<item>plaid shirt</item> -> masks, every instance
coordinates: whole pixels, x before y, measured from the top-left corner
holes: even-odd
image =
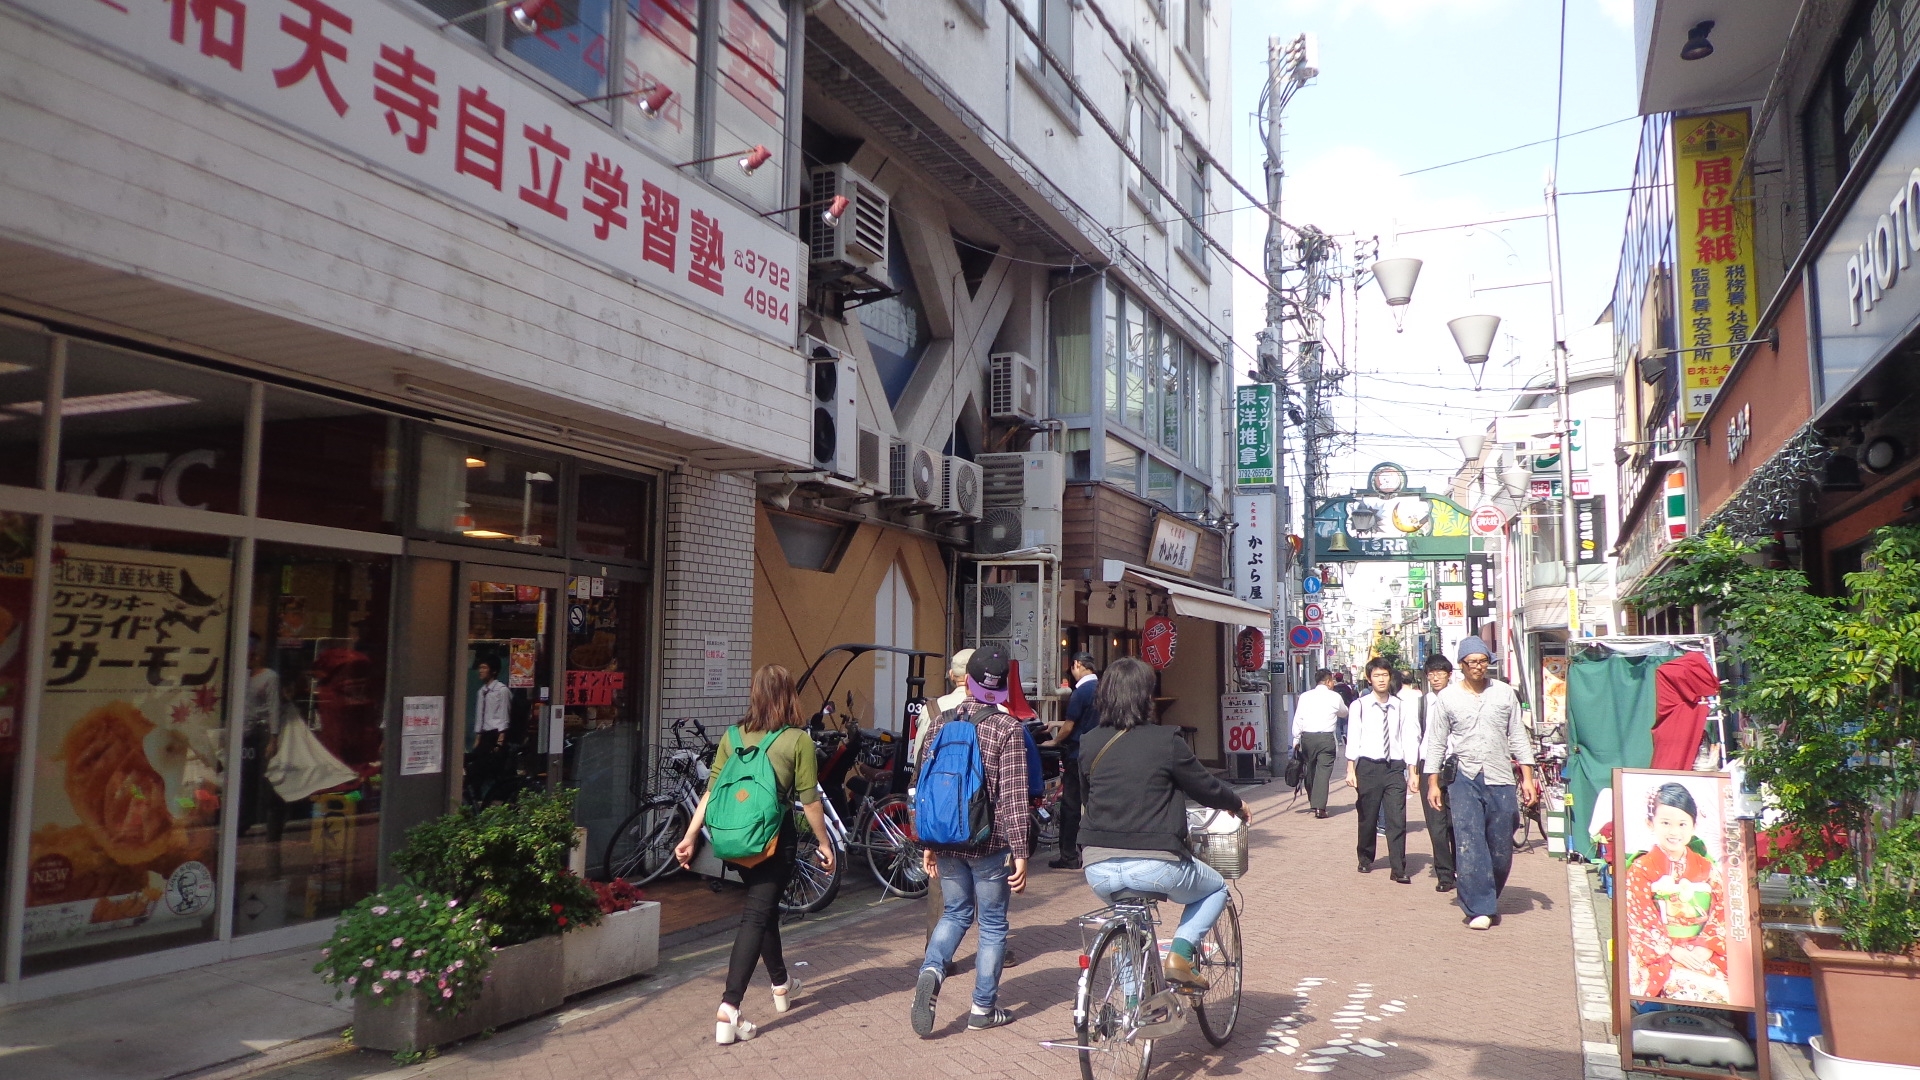
[[[1009,849],[1023,859],[1029,846],[1029,819],[1027,763],[1025,746],[1019,723],[1001,708],[968,699],[953,709],[942,713],[932,722],[923,745],[931,749],[943,724],[958,717],[970,717],[990,711],[976,723],[987,794],[993,809],[991,833],[985,845],[939,849],[940,853],[973,859]]]

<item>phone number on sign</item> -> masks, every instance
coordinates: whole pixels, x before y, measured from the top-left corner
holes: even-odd
[[[738,249],[733,252],[733,264],[747,272],[750,276],[761,279],[782,292],[791,292],[792,272],[788,267],[775,263],[765,256],[748,249]]]

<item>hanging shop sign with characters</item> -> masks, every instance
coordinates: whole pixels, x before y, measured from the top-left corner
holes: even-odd
[[[391,4],[285,0],[279,3],[20,0],[21,6],[180,79],[589,258],[638,281],[780,343],[792,344],[804,299],[806,253],[796,237],[638,150],[607,126]]]
[[[1274,388],[1271,384],[1262,383],[1238,387],[1236,391],[1236,486],[1272,485],[1277,483],[1273,441],[1274,417]]]
[[[1235,526],[1233,536],[1236,596],[1240,599],[1270,610],[1278,599],[1277,587],[1283,568],[1283,560],[1277,545],[1276,519],[1276,496],[1270,493],[1248,494],[1234,495]]]
[[[30,956],[209,926],[220,879],[219,824],[225,793],[223,740],[229,709],[224,695],[232,565],[229,559],[66,543],[53,562],[46,667],[33,791],[25,920],[25,954]]]
[[[1753,285],[1752,199],[1743,168],[1748,143],[1750,116],[1746,109],[1732,111],[1673,119],[1674,174],[1677,224],[1680,239],[1678,256],[1681,339],[1693,350],[1676,354],[1681,364],[1683,418],[1689,423],[1702,417],[1712,403],[1738,352],[1733,344],[1748,341],[1754,316]]]
[[[1316,558],[1323,561],[1451,560],[1465,558],[1469,549],[1469,512],[1445,497],[1421,493],[1391,495],[1375,492],[1363,492],[1327,501],[1315,516],[1313,540]]]
[[[1173,515],[1163,513],[1156,517],[1148,553],[1149,566],[1186,575],[1192,573],[1196,553],[1200,540],[1200,530],[1193,525]]]

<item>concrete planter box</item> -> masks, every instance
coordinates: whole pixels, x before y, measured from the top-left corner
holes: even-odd
[[[564,950],[562,937],[548,937],[495,951],[486,986],[473,1006],[456,1016],[431,1013],[424,995],[416,993],[386,1005],[373,1005],[364,998],[355,998],[354,1043],[364,1048],[389,1051],[420,1050],[452,1042],[560,1007],[565,996]]]
[[[569,997],[603,985],[650,972],[657,966],[659,954],[660,903],[643,902],[628,910],[604,916],[598,925],[581,928],[562,936],[564,995]]]

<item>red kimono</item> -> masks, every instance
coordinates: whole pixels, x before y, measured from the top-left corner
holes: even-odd
[[[1727,950],[1724,935],[1727,912],[1725,879],[1713,861],[1689,849],[1677,865],[1658,847],[1638,856],[1624,873],[1620,891],[1626,907],[1626,946],[1629,950],[1629,982],[1633,997],[1659,997],[1704,1004],[1727,1003],[1730,999]],[[1684,963],[1673,954],[1678,947],[1705,951],[1704,962]]]

